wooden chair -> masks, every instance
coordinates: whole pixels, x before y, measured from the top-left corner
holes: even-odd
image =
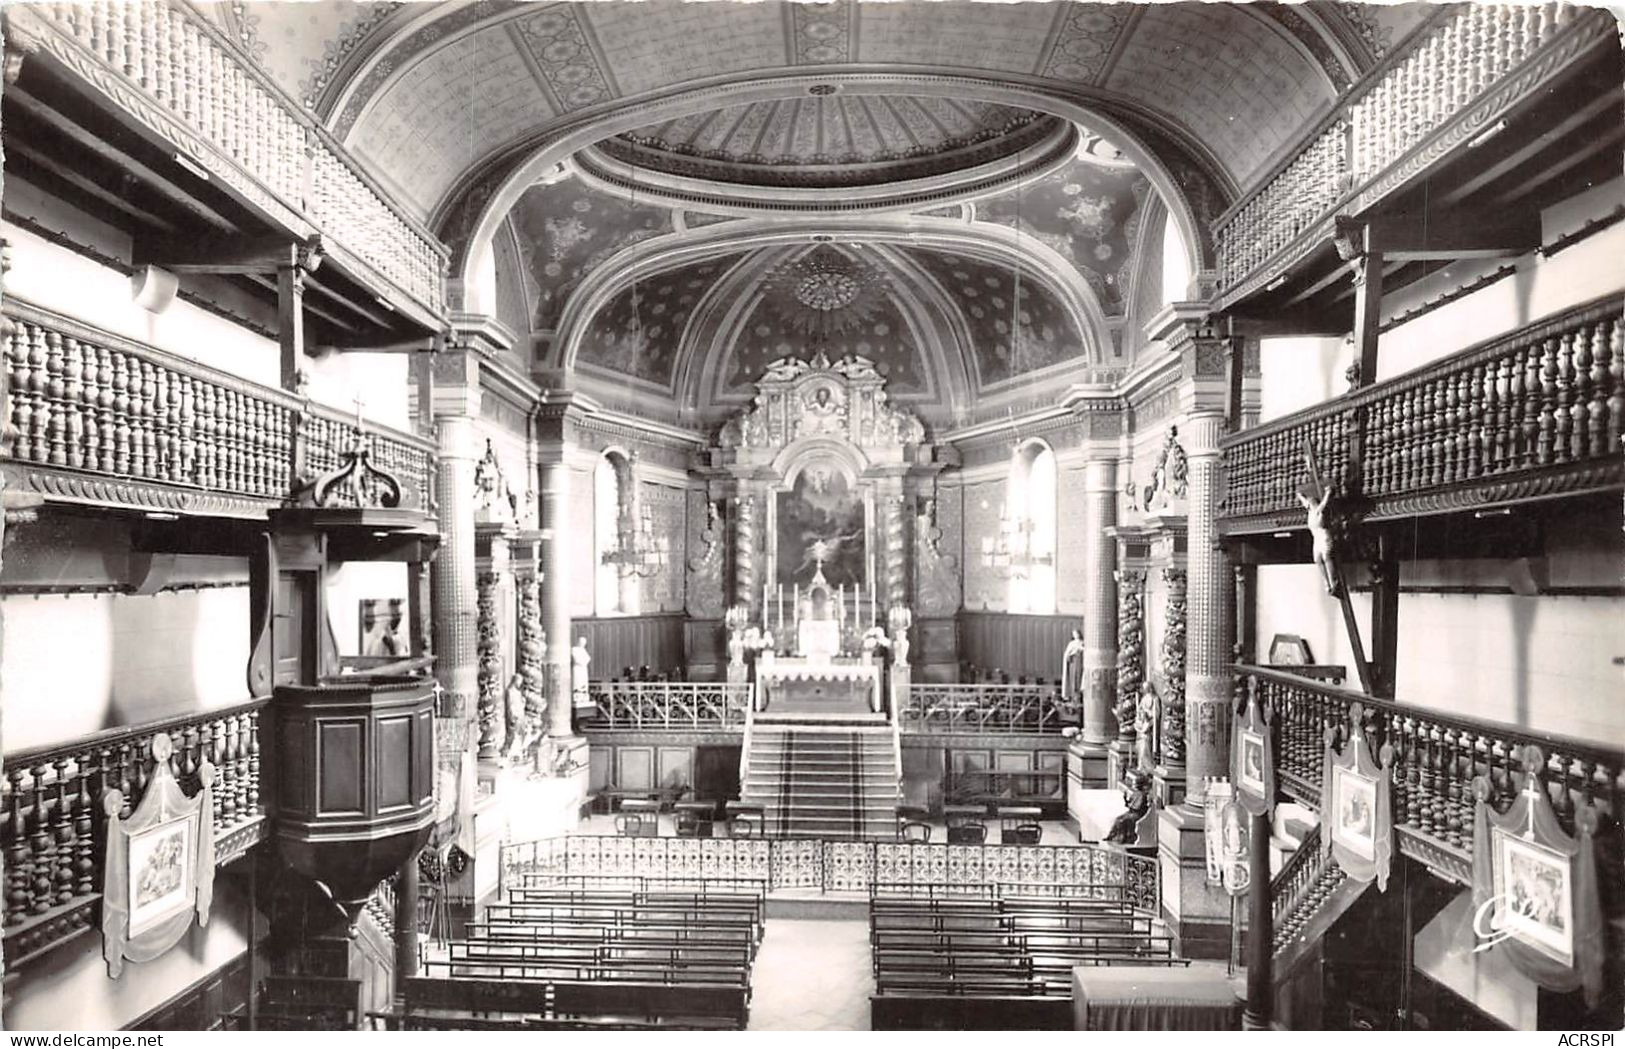
[[[1008,832],[1000,833],[1004,844],[1025,845],[1036,845],[1040,843],[1042,838],[1042,828],[1040,824],[1031,822],[1024,822],[1018,824]]]
[[[633,813],[618,813],[615,818],[615,826],[618,834],[631,837],[643,836],[643,818],[641,814]]]
[[[948,828],[947,835],[948,844],[955,845],[977,845],[985,843],[986,835],[986,825],[979,823],[972,823],[966,822]]]
[[[910,843],[930,843],[934,829],[928,824],[916,821],[905,821],[899,831],[899,840]]]

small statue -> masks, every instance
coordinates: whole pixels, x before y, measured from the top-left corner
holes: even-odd
[[[1127,810],[1115,818],[1105,838],[1105,842],[1133,846],[1138,840],[1138,825],[1151,807],[1151,776],[1141,769],[1131,769],[1126,773],[1122,790]]]
[[[1149,773],[1156,767],[1158,751],[1156,735],[1160,724],[1160,701],[1153,685],[1147,680],[1142,690],[1135,724],[1137,735],[1137,769]]]
[[[1314,561],[1320,568],[1328,594],[1335,597],[1339,595],[1341,590],[1332,551],[1332,537],[1326,515],[1326,510],[1331,494],[1331,488],[1325,487],[1318,500],[1313,500],[1300,490],[1296,497],[1306,510],[1306,525],[1312,537],[1312,550]]]
[[[908,663],[909,642],[906,630],[897,632],[891,643],[891,648],[894,664],[901,667],[906,667]]]
[[[527,708],[527,699],[524,687],[524,676],[520,673],[515,673],[508,683],[505,694],[507,737],[504,753],[510,761],[519,759],[526,753],[539,735],[536,725],[532,724]]]
[[[1084,654],[1084,644],[1079,630],[1072,630],[1070,639],[1063,650],[1061,673],[1062,700],[1069,703],[1077,703],[1081,691]]]
[[[580,636],[571,654],[572,660],[572,690],[573,704],[578,707],[591,706],[588,686],[591,657],[585,636]]]
[[[743,666],[745,662],[746,641],[744,635],[738,630],[730,632],[728,644],[729,660],[730,664],[736,666]]]

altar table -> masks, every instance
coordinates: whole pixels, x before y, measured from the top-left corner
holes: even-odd
[[[1218,968],[1200,965],[1189,968],[1150,966],[1077,967],[1073,971],[1074,1030],[1189,1030],[1196,1031],[1239,1030],[1243,1003],[1230,979]]]
[[[822,709],[832,713],[874,712],[880,708],[880,669],[877,664],[794,658],[777,658],[757,664],[757,679],[762,698],[760,709],[784,711],[785,706],[794,706],[797,713],[815,713]]]

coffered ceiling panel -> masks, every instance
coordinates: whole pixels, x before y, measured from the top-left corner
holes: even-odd
[[[621,95],[632,95],[690,79],[754,69],[775,68],[786,64],[786,33],[782,6],[770,3],[655,3],[593,3],[580,6]]]

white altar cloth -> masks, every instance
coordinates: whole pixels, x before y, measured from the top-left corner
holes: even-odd
[[[880,664],[871,662],[837,662],[821,659],[808,659],[793,657],[781,657],[759,663],[757,670],[759,688],[764,694],[764,698],[770,706],[775,685],[796,682],[823,682],[848,684],[855,692],[867,683],[865,698],[871,711],[878,711],[880,701]]]

